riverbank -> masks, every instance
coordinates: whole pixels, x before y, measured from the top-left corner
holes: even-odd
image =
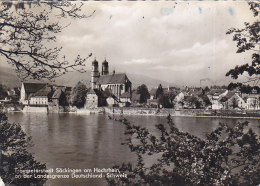
[[[170,114],[171,116],[186,117],[201,117],[222,118],[243,118],[260,119],[260,111],[246,111],[240,112],[242,111],[224,110],[214,110],[194,109],[183,109],[179,110],[162,108],[163,109],[151,108],[130,107],[119,108],[119,107],[114,108],[108,107],[104,107],[104,110],[106,114],[113,115],[127,115],[148,116],[167,116]]]
[[[160,109],[156,108],[131,107],[106,107],[90,108],[78,109],[75,107],[69,107],[71,108],[63,109],[65,108],[60,108],[58,112],[50,112],[46,111],[46,112],[51,113],[71,113],[84,115],[95,114],[106,114],[111,116],[114,115],[118,115],[131,116],[129,115],[138,116],[167,116],[170,114],[171,116],[186,117],[198,117],[221,118],[241,118],[260,119],[260,110],[253,110],[255,111],[249,110],[244,111],[228,110],[215,110],[193,109],[183,109],[179,110],[163,108]],[[11,110],[7,109],[9,110],[3,110],[6,112],[12,112],[16,111],[17,113],[17,110]],[[32,111],[30,112],[37,112],[37,109],[31,109]],[[22,112],[25,110],[21,111]]]

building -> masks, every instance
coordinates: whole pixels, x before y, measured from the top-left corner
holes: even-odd
[[[40,97],[34,99],[33,97],[33,100],[31,96],[40,90],[47,86],[47,84],[45,83],[25,83],[23,82],[21,87],[20,96],[20,102],[24,105],[28,105],[29,103],[29,101],[31,98],[32,100],[32,102],[36,104],[36,101],[38,104],[40,100],[38,100]]]
[[[234,91],[229,91],[225,96],[220,99],[220,101],[223,105],[223,109],[244,109],[246,107],[245,100],[240,97],[239,94]]]
[[[105,92],[103,91],[101,91],[97,89],[92,89],[87,93],[86,97],[86,101],[85,108],[95,108],[100,106],[104,106],[107,105],[106,100],[107,96]]]
[[[245,109],[250,110],[259,110],[260,108],[260,95],[258,94],[252,94],[248,95],[246,98],[245,96],[246,104]]]
[[[118,98],[124,93],[128,93],[131,94],[132,88],[132,84],[125,73],[116,74],[114,70],[112,74],[109,74],[109,66],[107,61],[105,60],[102,64],[102,71],[101,76],[98,67],[98,62],[96,59],[92,62],[91,81],[91,85],[92,89],[97,89],[101,91],[105,91],[107,89]]]
[[[223,109],[224,107],[223,102],[221,102],[221,98],[222,98],[227,95],[228,91],[229,90],[223,89],[214,89],[210,91],[207,96],[208,96],[209,99],[212,104],[212,109],[216,110]]]
[[[24,107],[23,111],[34,112],[59,112],[60,110],[60,106],[69,106],[68,102],[70,91],[71,93],[71,88],[69,87],[60,86],[56,85],[52,85],[45,83],[22,83],[20,94],[20,101],[23,105]]]

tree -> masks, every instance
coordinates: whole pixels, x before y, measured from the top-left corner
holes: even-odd
[[[65,93],[62,91],[59,99],[59,105],[64,106],[68,106],[69,104]]]
[[[28,1],[27,3],[21,2],[12,2],[8,1],[6,2],[1,2],[0,11],[0,56],[4,58],[10,64],[14,67],[19,77],[24,79],[28,77],[34,79],[52,79],[62,75],[68,71],[72,70],[76,70],[80,72],[85,72],[84,65],[87,58],[81,58],[78,54],[73,62],[68,61],[66,57],[61,55],[62,47],[55,46],[56,38],[57,34],[69,25],[62,25],[61,19],[62,20],[70,18],[75,19],[85,18],[91,16],[92,14],[88,16],[80,13],[83,3],[64,2],[40,1],[34,2]]]
[[[85,104],[86,100],[86,95],[88,90],[87,89],[86,85],[82,83],[79,83],[73,88],[71,97],[72,101],[72,105],[77,107],[78,108],[83,108]]]
[[[156,91],[155,98],[160,98],[158,97],[164,93],[163,90],[162,86],[160,83]]]
[[[0,100],[5,99],[8,95],[6,88],[5,86],[4,88],[4,86],[0,84]]]
[[[30,178],[24,178],[23,175],[19,170],[46,170],[46,165],[39,162],[35,160],[33,156],[27,149],[31,144],[32,146],[31,138],[26,135],[19,124],[14,124],[8,123],[8,119],[5,114],[0,112],[0,171],[0,175],[6,185],[36,185],[34,186],[43,185],[47,179],[43,178],[36,178],[33,176]],[[37,176],[47,176],[46,172],[35,172],[34,174]],[[18,178],[14,175],[21,176],[21,178]],[[28,175],[33,175],[32,173],[28,173]]]
[[[236,28],[232,28],[227,31],[227,34],[233,34],[233,41],[236,41],[238,49],[237,48],[237,53],[241,53],[246,52],[251,54],[251,62],[243,65],[237,66],[226,73],[226,76],[231,76],[231,78],[236,79],[241,75],[245,73],[247,73],[249,76],[247,81],[242,83],[233,83],[229,85],[229,88],[232,89],[240,86],[240,90],[243,91],[243,86],[249,86],[244,84],[249,83],[251,83],[252,87],[258,85],[260,78],[260,47],[259,49],[260,43],[260,23],[258,19],[251,23],[246,22],[245,27],[241,29]],[[259,15],[260,9],[260,3],[256,1],[248,3],[255,17]]]
[[[197,97],[193,96],[191,96],[189,100],[191,106],[195,106],[196,109],[200,109],[201,107],[201,103],[198,99]]]
[[[224,124],[220,124],[216,129],[207,135],[204,140],[188,133],[180,131],[174,124],[169,114],[167,124],[159,124],[155,126],[161,134],[155,135],[145,128],[139,126],[133,125],[125,119],[121,121],[126,127],[126,133],[129,137],[124,144],[128,146],[130,150],[137,155],[137,165],[135,166],[129,163],[125,163],[120,166],[115,166],[121,171],[127,174],[127,178],[107,179],[109,185],[200,185],[258,185],[260,182],[260,139],[252,130],[247,128],[249,122],[239,123],[233,127]],[[154,160],[151,166],[146,161],[147,158]]]
[[[87,18],[93,14],[94,12],[88,16],[80,13],[83,4],[75,2],[32,1],[22,2],[15,2],[7,1],[5,2],[0,2],[0,52],[1,60],[5,60],[14,67],[19,77],[23,79],[27,78],[38,79],[38,80],[47,79],[51,80],[71,70],[76,70],[80,72],[85,72],[84,68],[86,59],[92,55],[90,54],[85,58],[76,56],[74,61],[70,61],[64,56],[62,56],[62,47],[55,46],[57,34],[69,25],[63,25],[61,20],[70,18],[75,19]],[[31,142],[31,138],[27,137],[19,124],[12,124],[8,123],[7,118],[4,114],[0,112],[0,153],[1,157],[0,172],[1,177],[7,185],[43,185],[47,179],[43,178],[17,178],[14,176],[21,173],[14,172],[16,167],[19,170],[45,170],[46,166],[35,160],[33,156],[27,149]],[[47,176],[45,172],[34,172],[35,175]]]
[[[170,102],[169,96],[165,94],[161,94],[160,96],[159,94],[158,103],[158,104],[163,106],[165,108],[172,108],[172,104]]]
[[[140,103],[147,103],[147,99],[151,98],[150,97],[150,96],[147,86],[145,84],[141,84],[143,85],[138,86],[137,91],[138,94],[140,94]]]

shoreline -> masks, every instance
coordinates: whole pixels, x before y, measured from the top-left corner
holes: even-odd
[[[46,114],[59,113],[65,114],[64,113],[83,115],[97,114],[101,114],[119,116],[123,114],[124,117],[125,116],[146,116],[165,117],[169,115],[169,114],[173,117],[179,117],[200,118],[213,118],[234,119],[249,119],[260,120],[260,114],[259,112],[259,116],[238,116],[230,114],[231,115],[213,115],[202,113],[200,112],[211,112],[214,110],[191,110],[193,109],[181,110],[185,112],[181,114],[179,110],[177,111],[173,109],[160,109],[159,113],[158,110],[153,108],[136,108],[126,107],[122,109],[122,108],[118,107],[113,109],[114,108],[104,107],[99,107],[101,108],[89,109],[91,108],[85,109],[80,109],[75,111],[61,112],[50,112]],[[6,111],[10,113],[12,112],[33,113],[38,113],[36,112],[27,112],[19,111],[15,110],[17,111]],[[220,114],[222,114],[226,113],[223,111],[217,111],[222,113]],[[37,112],[40,113],[44,113],[42,112]],[[123,109],[123,113],[122,112]]]

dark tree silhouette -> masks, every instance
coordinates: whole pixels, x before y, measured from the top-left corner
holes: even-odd
[[[22,186],[27,185],[36,185],[34,186],[42,185],[46,182],[46,178],[36,178],[33,176],[30,178],[24,178],[20,170],[47,170],[45,165],[35,160],[32,154],[28,151],[27,147],[31,146],[31,138],[26,135],[19,124],[12,124],[8,122],[8,119],[4,113],[0,113],[0,170],[0,175],[6,185],[18,185]],[[35,172],[34,174],[37,176],[43,176],[47,174],[44,172]],[[34,175],[31,172],[30,175]],[[22,177],[15,177],[20,176]]]
[[[245,22],[245,27],[240,29],[236,28],[232,28],[227,31],[227,34],[231,34],[233,35],[233,39],[237,44],[238,50],[237,48],[237,53],[241,53],[245,52],[252,53],[251,58],[251,62],[247,63],[243,65],[237,66],[226,73],[226,76],[229,76],[235,79],[237,79],[240,75],[244,74],[248,74],[249,76],[247,81],[242,83],[233,83],[229,85],[230,89],[238,87],[240,87],[240,90],[243,91],[243,86],[247,86],[246,83],[250,83],[253,87],[254,86],[258,85],[260,78],[260,27],[260,23],[258,19],[257,19],[252,23]],[[248,3],[255,17],[259,16],[260,8],[260,4],[258,1],[256,1]]]
[[[72,105],[78,107],[76,108],[80,108],[84,107],[86,100],[86,95],[88,91],[88,90],[85,84],[81,83],[79,83],[73,88],[71,98],[72,101]]]
[[[247,128],[248,122],[240,123],[233,127],[227,125],[221,124],[213,131],[207,135],[204,140],[188,133],[180,131],[174,124],[169,114],[167,124],[159,124],[155,126],[159,131],[159,135],[155,135],[146,129],[139,126],[133,125],[125,119],[121,121],[126,127],[126,133],[129,137],[124,144],[128,146],[130,150],[137,155],[137,165],[134,166],[130,163],[125,163],[120,166],[115,166],[128,175],[127,178],[111,179],[107,179],[109,185],[133,185],[137,186],[146,185],[235,185],[258,185],[260,182],[260,138],[252,130]],[[147,159],[154,160],[151,166],[151,162],[147,164]]]
[[[160,83],[156,91],[155,98],[159,98],[159,96],[164,94],[163,89],[161,84]]]
[[[150,96],[147,86],[144,84],[143,84],[138,87],[137,88],[137,93],[140,94],[140,103],[147,103],[147,99],[151,98],[150,97]]]
[[[65,56],[61,56],[62,47],[55,46],[56,38],[57,34],[69,25],[62,25],[62,20],[69,18],[77,19],[84,18],[91,16],[92,14],[88,15],[80,14],[83,4],[81,3],[67,1],[63,2],[42,1],[34,2],[28,1],[27,3],[21,2],[2,2],[0,8],[0,56],[10,64],[13,66],[16,71],[18,76],[24,79],[28,77],[34,79],[52,79],[61,75],[71,70],[76,70],[80,72],[85,72],[84,65],[87,58],[81,58],[79,55],[75,57],[75,61],[68,61]],[[87,56],[90,57],[91,53]]]

